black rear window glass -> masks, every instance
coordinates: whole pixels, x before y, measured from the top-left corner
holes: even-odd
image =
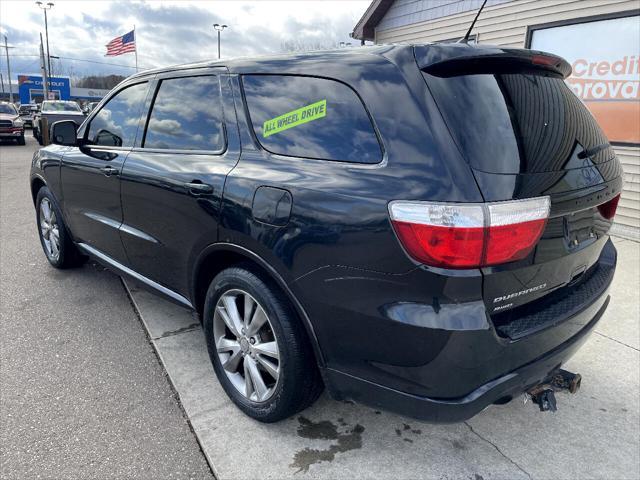
[[[151,110],[143,147],[148,148],[186,150],[218,151],[223,148],[224,140],[222,121],[222,111],[218,78],[214,76],[199,76],[195,77],[184,77],[162,80]]]
[[[588,110],[572,92],[561,78],[536,74],[490,74],[464,75],[445,78],[434,76],[424,73],[427,84],[456,142],[467,160],[473,168],[491,173],[510,173],[555,171],[583,166],[584,161],[599,163],[610,159],[613,154],[606,138]],[[586,150],[590,159],[581,154]]]
[[[303,76],[247,75],[242,79],[249,112],[255,133],[262,146],[272,153],[290,156],[363,163],[378,163],[383,158],[379,142],[370,119],[361,100],[351,88],[337,81]]]

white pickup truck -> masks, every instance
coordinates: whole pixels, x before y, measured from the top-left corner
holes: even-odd
[[[34,117],[33,124],[33,137],[35,137],[40,145],[43,145],[42,128],[42,118],[45,118],[49,127],[55,122],[62,120],[73,120],[78,126],[84,121],[85,115],[82,111],[77,103],[72,101],[57,101],[43,101],[41,111]]]

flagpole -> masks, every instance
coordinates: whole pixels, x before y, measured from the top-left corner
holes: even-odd
[[[138,63],[137,44],[137,40],[135,32],[135,23],[133,27],[134,35],[134,44],[135,60],[135,64],[136,72],[138,72]]]

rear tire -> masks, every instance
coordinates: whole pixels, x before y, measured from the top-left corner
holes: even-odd
[[[61,212],[53,196],[47,187],[42,187],[38,192],[36,199],[36,218],[39,236],[42,248],[50,264],[56,268],[61,269],[74,267],[79,265],[83,262],[84,258],[80,255],[69,234]]]
[[[245,414],[261,422],[270,423],[287,418],[311,405],[324,389],[313,352],[305,330],[288,300],[272,281],[248,266],[241,265],[227,269],[218,274],[211,283],[206,296],[203,318],[203,325],[210,358],[219,381],[229,397]]]

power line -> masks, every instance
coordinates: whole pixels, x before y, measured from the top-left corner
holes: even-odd
[[[135,69],[135,66],[120,64],[109,62],[102,62],[93,60],[76,58],[72,57],[58,56],[59,59],[91,63],[98,64],[128,68]],[[39,57],[39,55],[18,54],[14,54],[9,57]]]
[[[70,57],[65,57],[61,56],[58,58],[62,59],[75,61],[79,61],[98,64],[108,65],[134,69],[137,68],[134,66],[126,65],[122,64],[118,64],[109,62],[103,62],[85,59],[81,59]]]

